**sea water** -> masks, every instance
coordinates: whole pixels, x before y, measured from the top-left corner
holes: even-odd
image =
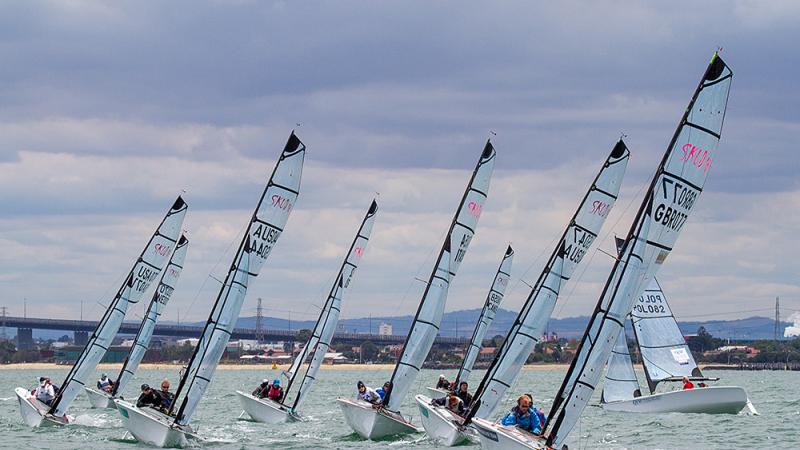
[[[657,414],[653,415],[607,412],[596,406],[589,406],[568,439],[569,449],[764,449],[800,449],[800,372],[767,372],[709,371],[705,375],[723,377],[722,385],[743,386],[760,415]],[[242,412],[235,390],[252,391],[263,378],[272,379],[279,376],[279,371],[255,369],[218,370],[211,385],[192,420],[192,425],[205,440],[190,443],[197,448],[245,449],[265,448],[286,449],[372,449],[412,447],[416,449],[427,449],[439,447],[420,433],[378,442],[366,441],[355,435],[346,423],[335,399],[339,397],[355,397],[357,380],[363,380],[368,386],[378,387],[391,376],[391,371],[384,368],[340,368],[323,369],[299,413],[308,420],[280,425],[261,424],[239,417]],[[33,387],[40,375],[50,376],[57,383],[66,376],[67,369],[45,370],[3,368],[0,372],[0,449],[130,449],[147,447],[127,436],[116,410],[92,409],[84,394],[79,395],[69,411],[75,418],[74,424],[66,427],[32,429],[23,424],[14,390],[16,386]],[[509,409],[518,394],[532,393],[535,405],[548,411],[566,369],[551,369],[524,369],[502,406],[502,411]],[[165,377],[177,387],[177,370],[140,369],[124,393],[135,399],[139,384],[146,383],[157,387]],[[440,371],[423,370],[411,393],[424,393],[424,386],[434,384]],[[411,394],[400,410],[419,425],[419,411]],[[471,381],[477,385],[482,373],[476,370]],[[477,444],[461,448],[479,448]],[[443,371],[452,377],[452,371]]]

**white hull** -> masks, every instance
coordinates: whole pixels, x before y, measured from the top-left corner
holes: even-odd
[[[251,395],[240,391],[236,391],[243,408],[252,419],[259,422],[273,424],[278,424],[290,421],[301,420],[298,416],[289,412],[288,408],[269,399],[259,399]]]
[[[389,436],[420,432],[422,431],[406,420],[398,413],[383,410],[374,408],[367,402],[338,398],[337,400],[343,412],[348,425],[358,434],[364,438],[372,440],[379,439]]]
[[[533,435],[513,426],[505,426],[487,421],[479,418],[473,418],[472,423],[480,437],[481,448],[485,450],[533,449],[547,449],[545,439]]]
[[[444,390],[431,387],[426,387],[428,394],[431,398],[440,398],[445,396],[449,393],[448,392]]]
[[[446,446],[455,446],[473,440],[477,441],[478,437],[474,430],[463,426],[463,418],[440,406],[435,406],[430,404],[431,399],[422,395],[417,395],[415,398],[420,409],[422,425],[429,437]]]
[[[102,392],[86,387],[84,387],[85,392],[93,408],[116,408],[112,398],[108,393]]]
[[[647,395],[630,400],[615,402],[601,404],[605,410],[614,411],[640,413],[666,413],[670,412],[687,413],[704,413],[715,414],[722,413],[735,414],[741,411],[748,403],[747,395],[744,389],[740,387],[705,387]]]
[[[192,436],[191,432],[177,427],[172,423],[174,419],[151,408],[138,408],[133,404],[120,400],[114,400],[125,427],[138,441],[159,447],[184,447],[188,445],[187,435]]]
[[[63,418],[57,418],[48,414],[49,407],[35,398],[27,389],[18,386],[15,390],[20,407],[20,412],[24,422],[31,427],[66,425],[69,419]]]

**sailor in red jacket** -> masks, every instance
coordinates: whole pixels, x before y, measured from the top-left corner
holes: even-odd
[[[684,376],[682,382],[683,380],[683,389],[685,390],[692,389],[694,388],[694,384],[690,381],[688,377]]]

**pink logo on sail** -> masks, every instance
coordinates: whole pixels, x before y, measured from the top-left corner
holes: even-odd
[[[711,153],[707,150],[688,143],[682,147],[683,153],[681,160],[683,162],[691,161],[692,164],[698,168],[702,168],[704,172],[707,172],[711,165],[712,161]]]
[[[363,253],[363,248],[359,247],[355,247],[353,251],[354,255],[357,257],[361,257]]]
[[[278,208],[282,210],[287,211],[291,210],[292,206],[290,199],[281,196],[276,194],[271,197],[273,207]]]
[[[470,213],[477,218],[479,218],[482,212],[482,210],[483,206],[473,201],[471,201],[470,203],[469,201],[467,208]]]
[[[169,252],[170,248],[169,246],[165,246],[159,243],[155,244],[154,249],[156,252],[162,256],[167,256],[165,255]]]

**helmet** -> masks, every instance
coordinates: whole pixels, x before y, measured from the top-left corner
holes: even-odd
[[[273,385],[280,385],[280,379],[277,378],[273,380]]]

